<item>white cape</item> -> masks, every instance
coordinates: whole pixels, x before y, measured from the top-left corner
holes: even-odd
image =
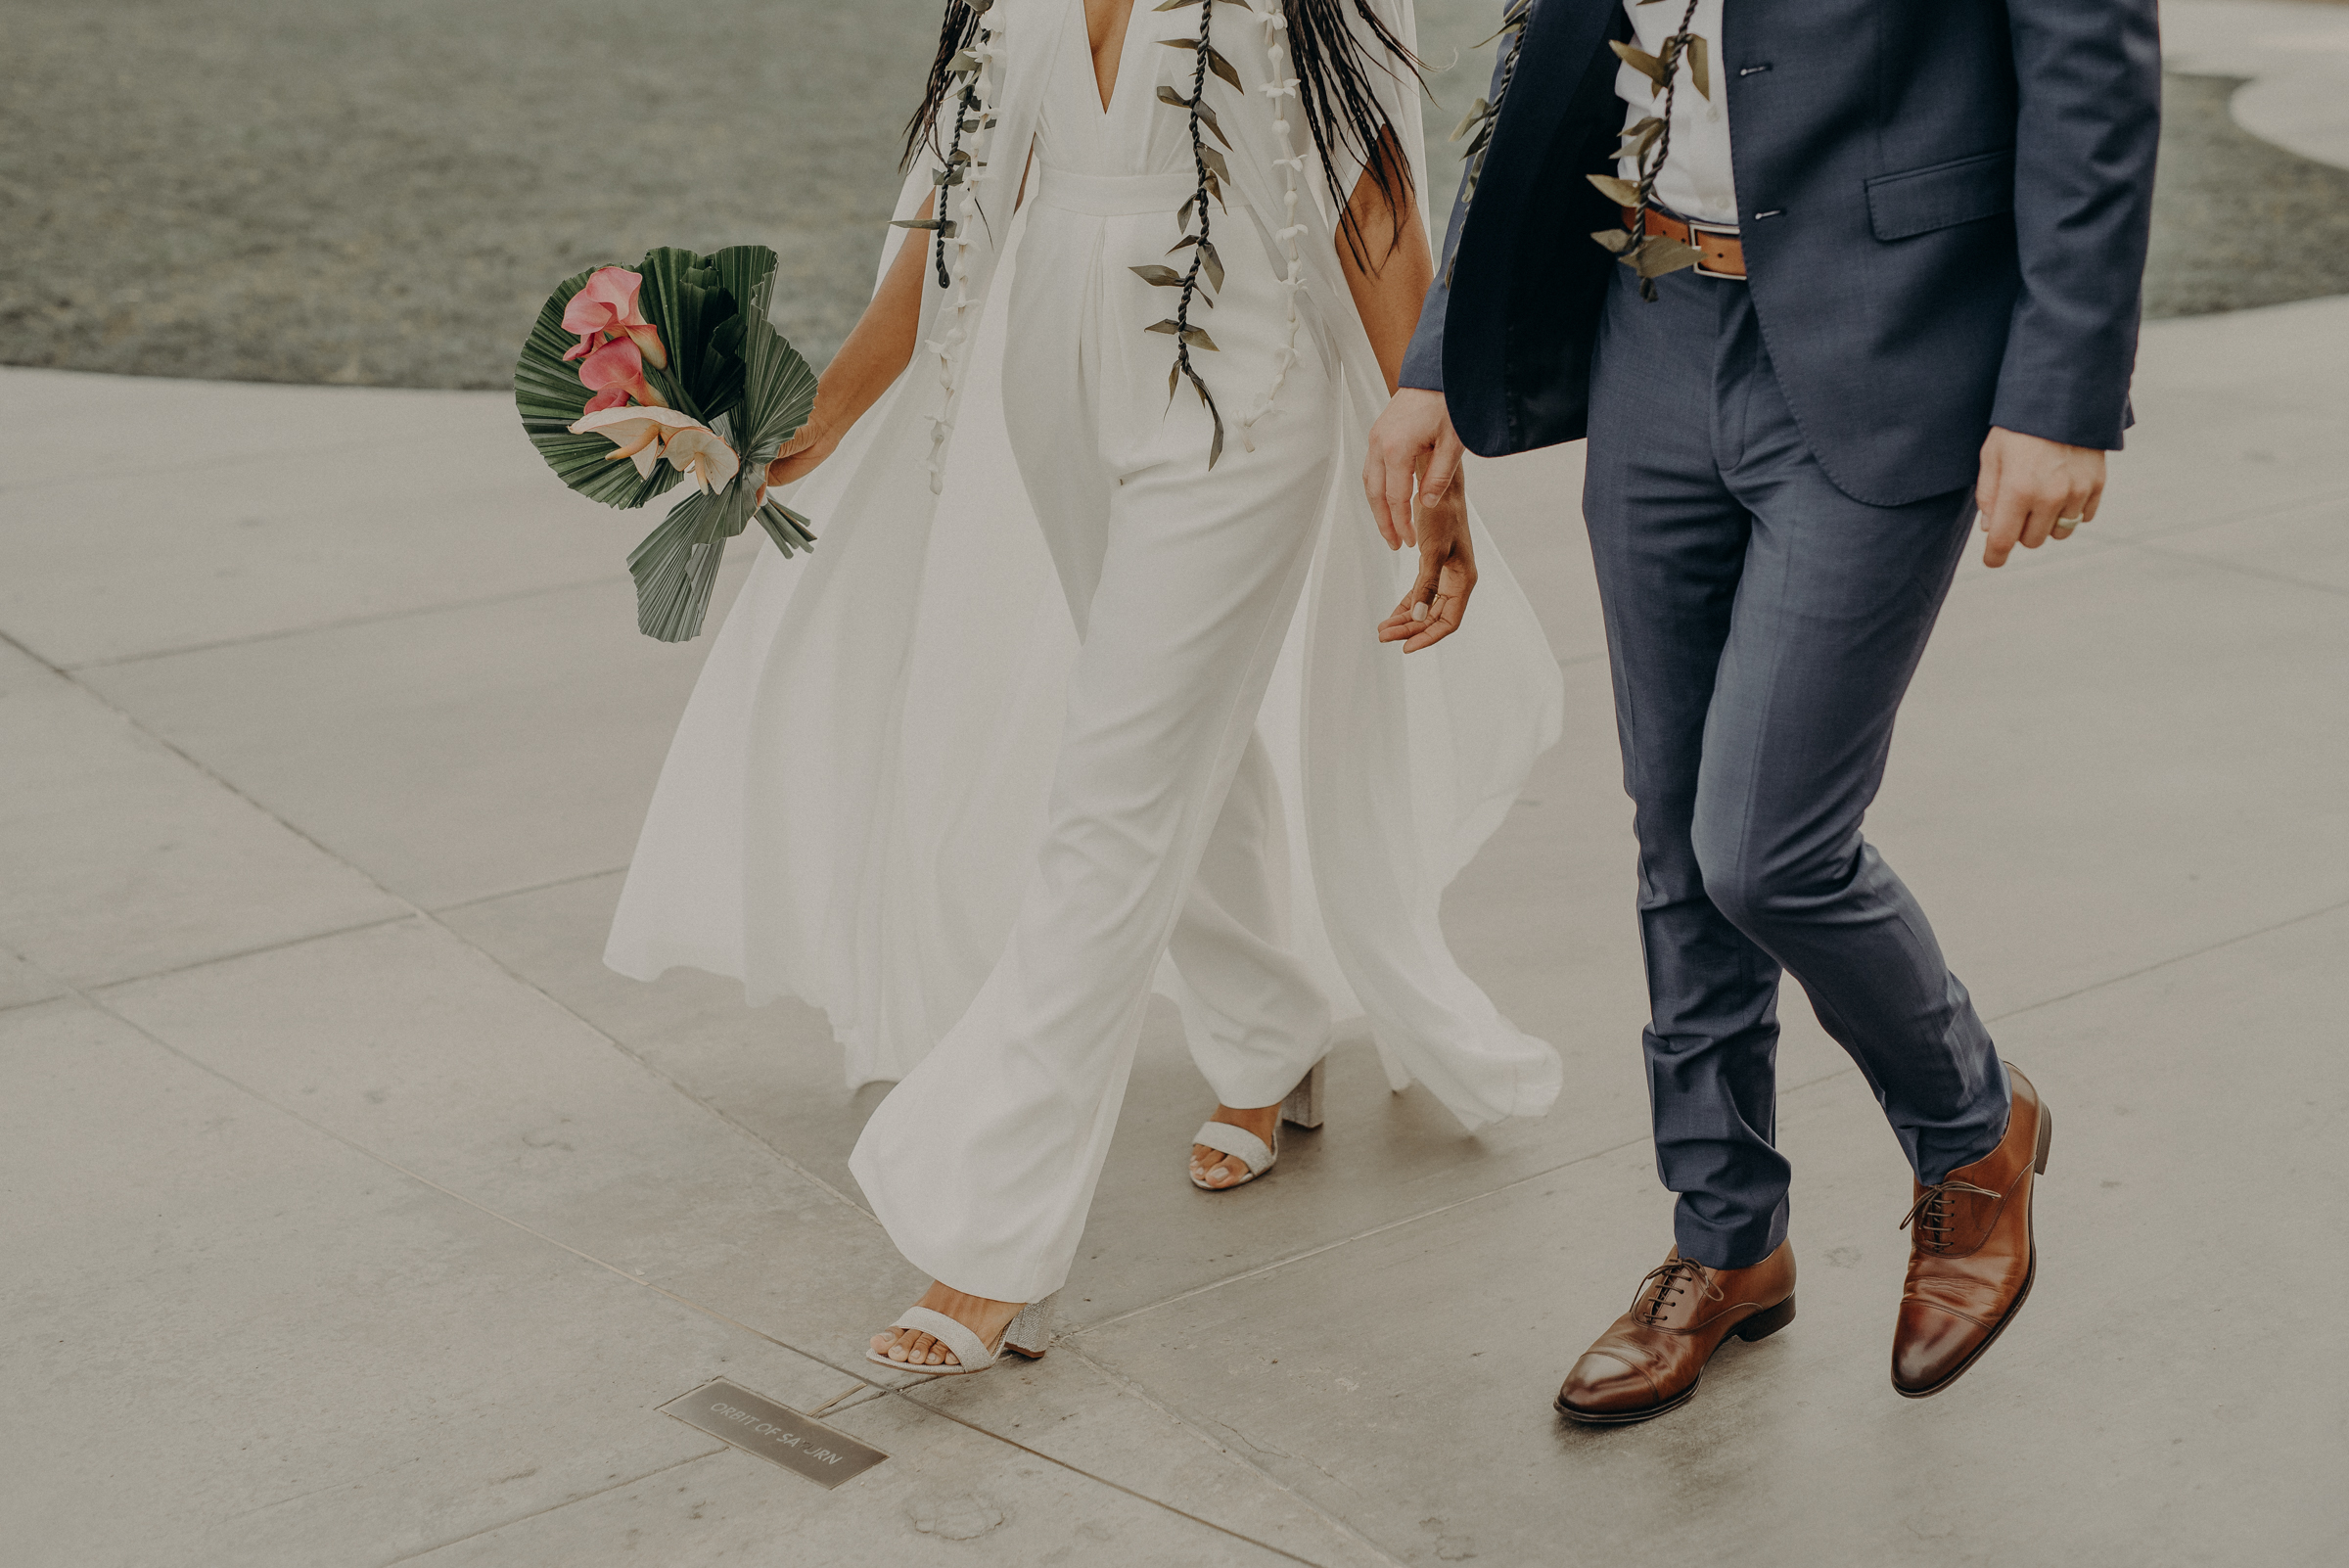
[[[615,919],[605,961],[648,981],[680,964],[741,979],[754,1005],[789,993],[825,1010],[844,1048],[849,1084],[902,1078],[961,1015],[1003,946],[1039,839],[1076,635],[1003,428],[1003,315],[1018,224],[1010,218],[1018,161],[998,154],[969,193],[988,221],[965,225],[957,289],[925,288],[922,351],[792,499],[820,535],[811,558],[788,561],[765,547],[714,642],[666,763]],[[1383,379],[1339,267],[1318,165],[1294,106],[1292,140],[1304,146],[1304,304],[1341,363],[1337,461],[1307,587],[1259,723],[1276,764],[1290,826],[1293,940],[1343,1019],[1365,1014],[1394,1087],[1419,1080],[1468,1128],[1548,1109],[1561,1081],[1556,1051],[1505,1021],[1451,958],[1437,920],[1441,893],[1504,817],[1531,766],[1562,727],[1562,680],[1529,602],[1479,523],[1479,584],[1464,627],[1437,648],[1405,658],[1373,631],[1409,584],[1417,558],[1383,546],[1359,484],[1368,426],[1386,400]],[[1249,114],[1223,113],[1235,197],[1260,214],[1283,210],[1273,121],[1277,34],[1253,13],[1219,3],[1214,39],[1247,81]],[[996,0],[986,98],[998,114],[991,148],[1026,150],[1072,0]],[[1397,85],[1387,103],[1416,178],[1424,167],[1415,98]],[[916,168],[898,210],[910,217],[931,189],[928,168]],[[1410,0],[1380,0],[1401,38],[1414,39]],[[1262,392],[1225,393],[1226,422]],[[1172,964],[1161,963],[1160,988],[1181,998]],[[1233,242],[1227,266],[1257,263]]]

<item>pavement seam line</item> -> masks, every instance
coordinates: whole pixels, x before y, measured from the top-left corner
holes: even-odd
[[[443,922],[434,913],[382,881],[244,790],[183,747],[161,734],[66,669],[0,630],[0,644],[14,648],[119,717],[131,730],[146,737],[226,792],[402,907],[410,915],[480,957],[527,991],[536,994],[651,1076],[838,1202],[876,1224],[880,1223],[870,1211],[733,1117],[706,1101],[562,1000]]]
[[[2330,584],[2294,576],[2249,564],[2222,555],[2210,555],[2166,546],[2156,540],[2142,541],[2121,541],[2125,547],[2167,561],[2207,566],[2256,579],[2279,583],[2335,596],[2349,595],[2349,590]]]
[[[158,1048],[317,1133],[435,1192],[614,1275],[627,1283],[651,1291],[696,1313],[872,1387],[878,1393],[903,1396],[906,1387],[879,1384],[814,1351],[791,1343],[575,1246],[430,1177],[370,1147],[285,1105],[176,1045],[89,993],[77,990],[72,993],[88,1006],[122,1025]],[[1040,1451],[959,1415],[907,1398],[904,1402],[923,1414],[944,1419],[1059,1468],[1217,1532],[1293,1561],[1308,1560]]]
[[[449,903],[432,905],[430,912],[438,915],[463,911],[507,899],[524,897],[625,872],[630,867],[625,863],[564,876],[537,883],[472,897]]]
[[[909,1390],[929,1382],[925,1377],[907,1385],[886,1387],[884,1391],[925,1414],[944,1419],[1172,1514],[1292,1562],[1307,1564],[1307,1568],[1323,1568],[1300,1555],[1207,1518],[1052,1455],[954,1412],[910,1397]]]
[[[1157,1399],[1142,1383],[1123,1375],[1072,1344],[1065,1347],[1068,1353],[1123,1393],[1136,1399],[1214,1450],[1217,1453],[1251,1471],[1283,1495],[1289,1497],[1341,1535],[1351,1539],[1395,1568],[1407,1568],[1406,1564],[1340,1516],[1327,1509],[1174,1407]]]
[[[174,977],[216,964],[232,962],[282,951],[315,942],[352,935],[414,918],[404,910],[392,914],[196,959],[131,975],[86,983],[90,992],[97,993]]]
[[[2280,515],[2339,505],[2349,501],[2349,487],[2333,485],[2326,488],[2277,500],[2261,502],[2190,521],[2156,526],[2142,532],[2104,540],[2109,544],[2133,543],[2147,544],[2207,529],[2242,522],[2266,520]]]
[[[424,616],[511,603],[599,585],[616,584],[624,579],[608,574],[578,580],[392,610],[368,613],[241,636],[221,638],[90,660],[59,668],[62,673],[117,669],[149,662],[249,646]]]
[[[2125,973],[2101,979],[2058,994],[2032,1001],[1986,1019],[1986,1023],[2000,1023],[2116,985],[2316,919],[2349,907],[2349,899],[2344,899],[2214,942],[2197,948],[2166,957]]]
[[[728,1452],[731,1446],[721,1442],[718,1447],[656,1468],[641,1475],[582,1494],[458,1537],[389,1559],[380,1564],[378,1568],[395,1568],[399,1564],[413,1562],[455,1546],[632,1486],[666,1473]]]

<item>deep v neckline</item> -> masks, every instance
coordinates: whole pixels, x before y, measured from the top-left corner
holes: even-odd
[[[1118,57],[1110,76],[1109,95],[1105,99],[1100,92],[1099,62],[1093,50],[1086,7],[1080,1],[1077,10],[1081,32],[1084,38],[1086,74],[1089,101],[1096,105],[1101,117],[1106,120],[1123,88],[1123,79],[1128,69],[1134,15],[1141,0],[1130,0],[1123,28],[1118,37]]]

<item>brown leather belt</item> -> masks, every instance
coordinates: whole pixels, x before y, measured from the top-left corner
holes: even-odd
[[[1659,234],[1698,249],[1702,258],[1693,269],[1698,275],[1743,281],[1747,275],[1738,230],[1735,226],[1701,222],[1689,223],[1677,219],[1651,206],[1647,210],[1646,233]],[[1628,231],[1638,215],[1635,208],[1622,208],[1623,220]]]

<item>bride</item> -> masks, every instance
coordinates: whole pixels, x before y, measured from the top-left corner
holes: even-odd
[[[606,961],[641,979],[682,963],[741,978],[753,1002],[789,992],[827,1009],[854,1084],[900,1079],[862,1130],[851,1167],[896,1245],[937,1282],[872,1348],[883,1364],[936,1375],[982,1370],[1001,1349],[1042,1355],[1043,1313],[1076,1253],[1154,986],[1176,997],[1193,1056],[1220,1102],[1189,1152],[1194,1184],[1228,1191],[1272,1166],[1281,1119],[1318,1125],[1317,1079],[1335,1020],[1365,1014],[1392,1085],[1420,1081],[1467,1127],[1546,1111],[1560,1084],[1556,1053],[1504,1020],[1450,955],[1437,921],[1440,893],[1497,824],[1560,721],[1559,674],[1528,605],[1457,492],[1390,529],[1381,548],[1357,476],[1429,283],[1411,0],[951,0],[908,146],[911,172],[870,306],[823,377],[811,421],[769,472],[823,534],[804,570],[763,552],[714,643],[670,753],[616,917]]]

